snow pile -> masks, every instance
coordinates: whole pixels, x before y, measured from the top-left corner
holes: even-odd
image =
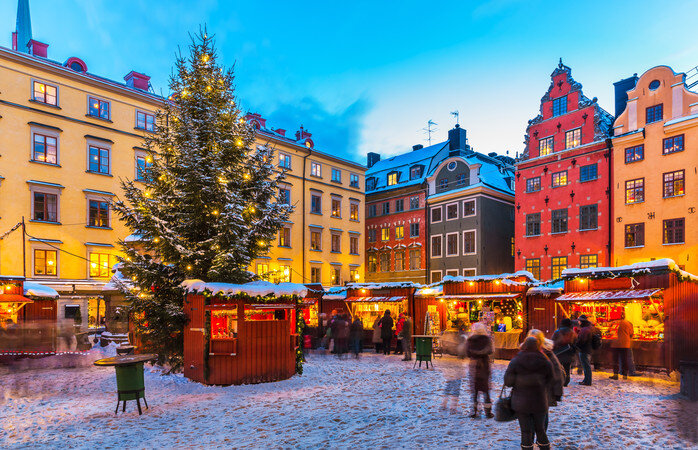
[[[59,297],[58,292],[54,289],[36,282],[30,281],[25,281],[23,284],[23,290],[24,296],[30,297],[41,298],[52,298],[54,299]]]
[[[276,284],[265,281],[256,281],[244,284],[238,284],[220,283],[212,282],[208,283],[201,280],[186,280],[182,283],[182,287],[189,293],[198,293],[209,292],[213,295],[217,295],[234,296],[240,294],[246,294],[250,296],[267,296],[272,295],[276,297],[285,296],[295,296],[305,297],[308,291],[307,287],[301,284],[293,283],[282,283]]]
[[[639,275],[644,274],[649,274],[655,271],[667,270],[679,273],[683,277],[698,282],[698,276],[692,274],[680,269],[673,259],[666,258],[650,261],[615,267],[600,267],[580,269],[578,268],[569,268],[562,271],[562,278],[573,278],[583,276],[605,275],[611,277],[617,276],[621,274]]]

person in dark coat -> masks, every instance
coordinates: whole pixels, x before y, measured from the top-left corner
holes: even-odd
[[[383,343],[383,352],[385,356],[390,354],[393,335],[393,320],[391,316],[390,310],[386,310],[382,319],[381,320],[381,336]]]
[[[537,338],[541,347],[541,351],[549,360],[553,367],[553,380],[550,386],[549,395],[549,406],[557,406],[557,402],[562,399],[565,375],[564,369],[553,351],[554,344],[552,340],[546,338],[544,333],[540,330],[535,329],[531,329],[528,333],[529,338],[531,336]]]
[[[592,382],[592,372],[590,358],[593,351],[592,341],[593,341],[594,328],[585,315],[581,315],[579,318],[580,324],[579,332],[577,338],[576,345],[580,362],[584,373],[584,380],[578,383],[581,385],[591,386]]]
[[[405,313],[404,318],[403,326],[401,332],[402,343],[404,354],[403,361],[411,361],[412,351],[413,322],[409,315]]]
[[[550,445],[545,428],[545,421],[548,413],[549,403],[549,391],[553,378],[553,365],[540,350],[540,344],[538,339],[534,337],[527,337],[521,347],[520,351],[510,362],[504,375],[504,386],[512,386],[511,401],[511,407],[517,415],[521,431],[521,447],[525,449],[532,449],[535,435],[539,449],[549,449]]]
[[[470,416],[472,418],[478,418],[478,399],[479,393],[483,392],[483,405],[487,419],[494,417],[491,411],[490,384],[491,375],[490,358],[493,352],[493,347],[492,340],[487,332],[487,328],[483,323],[477,322],[471,328],[472,334],[466,339],[466,354],[470,361],[470,373],[471,389],[473,401],[473,411]]]
[[[363,324],[360,318],[357,315],[351,325],[350,332],[350,337],[352,345],[352,350],[356,359],[357,357],[358,359],[361,348],[361,344],[363,337]]]
[[[564,387],[568,386],[570,379],[570,373],[571,365],[575,358],[576,354],[576,349],[575,345],[577,336],[572,327],[572,321],[568,318],[564,318],[561,322],[560,326],[554,333],[552,337],[553,344],[553,351],[564,368],[565,374]]]

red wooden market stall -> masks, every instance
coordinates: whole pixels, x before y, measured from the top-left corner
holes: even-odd
[[[225,385],[267,382],[285,379],[302,372],[302,353],[299,340],[303,299],[309,290],[303,285],[291,283],[272,284],[263,280],[242,285],[219,283],[207,283],[197,280],[189,280],[182,283],[186,291],[184,310],[189,320],[184,330],[184,375],[195,381],[211,385]]]
[[[525,330],[538,329],[544,332],[546,336],[550,338],[559,325],[555,300],[562,294],[565,283],[559,280],[553,283],[542,283],[529,288],[526,294],[525,310],[524,315]]]

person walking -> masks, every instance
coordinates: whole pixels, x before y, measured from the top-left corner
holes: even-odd
[[[409,315],[406,312],[404,315],[404,320],[401,333],[402,343],[404,354],[403,361],[411,361],[412,351],[413,322]]]
[[[469,371],[470,379],[470,384],[473,402],[473,411],[470,416],[472,418],[478,418],[478,397],[481,392],[483,395],[483,405],[486,417],[490,419],[494,417],[491,411],[490,384],[491,375],[490,358],[493,352],[493,347],[492,340],[488,334],[486,326],[480,322],[476,322],[471,328],[472,334],[466,339],[466,354],[470,359],[470,367]]]
[[[590,359],[593,349],[594,329],[585,315],[579,316],[580,326],[576,344],[578,351],[579,360],[583,370],[584,378],[579,384],[582,385],[591,386],[592,382],[592,373]]]
[[[565,377],[564,369],[557,356],[553,353],[554,344],[552,340],[546,338],[544,333],[540,330],[536,329],[531,329],[528,333],[527,337],[535,337],[539,342],[542,353],[546,356],[553,366],[553,379],[550,385],[549,396],[549,406],[557,406],[557,402],[562,399]],[[547,428],[547,420],[546,422],[546,430]]]
[[[396,343],[395,354],[402,354],[403,350],[402,343],[402,330],[404,322],[404,314],[400,313],[397,320],[396,325],[395,323],[396,329]]]
[[[553,365],[540,350],[540,343],[537,337],[526,337],[519,353],[511,360],[504,375],[504,385],[512,387],[511,398],[511,406],[517,416],[521,432],[521,449],[533,449],[534,439],[540,449],[549,449],[550,445],[545,428],[549,405],[549,391],[553,378]]]
[[[358,358],[361,350],[361,344],[363,337],[363,324],[360,318],[356,316],[353,321],[350,328],[350,336],[352,348],[355,358]]]
[[[563,387],[568,386],[570,381],[570,372],[572,363],[576,356],[576,349],[575,345],[577,336],[572,327],[572,321],[568,318],[564,318],[561,322],[560,327],[554,332],[552,337],[553,345],[553,351],[562,365],[565,373]]]
[[[388,355],[390,354],[393,335],[393,321],[390,310],[386,310],[380,324],[381,332],[381,337],[383,344],[383,354]]]
[[[623,379],[627,379],[630,370],[631,360],[630,356],[631,352],[632,337],[634,336],[634,328],[631,322],[627,320],[624,312],[622,311],[620,320],[616,323],[617,329],[617,335],[611,344],[611,348],[613,353],[613,375],[610,379],[618,380],[619,371],[622,371]]]
[[[382,316],[378,315],[375,320],[372,327],[373,329],[372,342],[374,345],[376,353],[380,353],[382,350],[381,327]]]

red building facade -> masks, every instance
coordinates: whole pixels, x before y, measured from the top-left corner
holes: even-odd
[[[515,270],[530,270],[536,278],[544,280],[560,278],[562,270],[568,267],[593,267],[610,265],[611,209],[610,185],[611,181],[610,132],[614,117],[599,106],[595,98],[590,100],[582,93],[582,85],[572,78],[571,69],[560,62],[551,75],[551,85],[541,100],[540,115],[529,121],[525,138],[526,149],[517,164],[516,183],[515,243],[516,249]]]

